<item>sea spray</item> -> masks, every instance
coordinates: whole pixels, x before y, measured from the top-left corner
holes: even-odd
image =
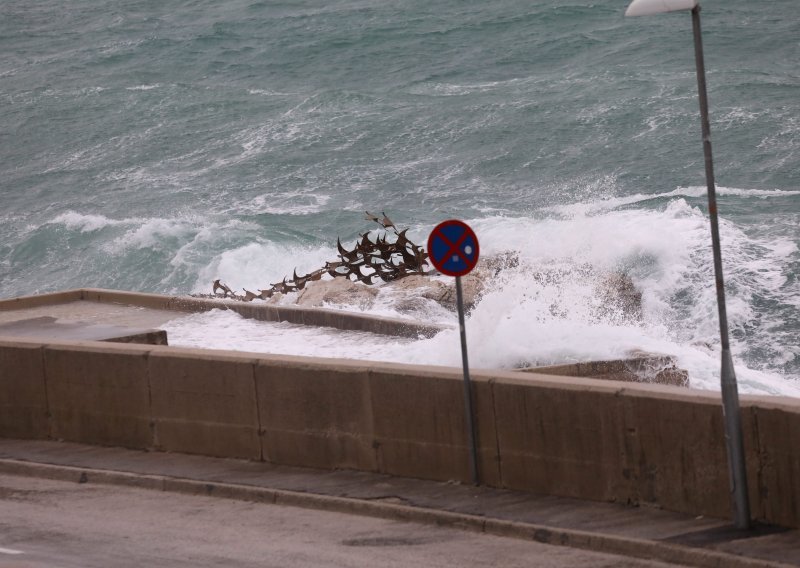
[[[519,261],[488,280],[483,295],[468,317],[470,356],[477,368],[510,368],[629,357],[632,352],[644,352],[675,356],[679,366],[689,371],[692,387],[718,389],[718,325],[706,219],[701,210],[688,204],[683,198],[671,198],[659,210],[624,209],[538,220],[515,217],[495,217],[470,220],[480,236],[485,257],[511,252]],[[730,255],[725,258],[730,280],[729,307],[733,329],[749,328],[746,337],[734,335],[733,348],[743,392],[774,394],[800,394],[796,377],[778,375],[776,367],[748,365],[752,349],[764,349],[771,339],[769,329],[761,329],[751,300],[755,294],[765,298],[779,290],[782,261],[796,252],[791,243],[761,243],[725,222],[722,231]],[[435,337],[387,350],[384,339],[362,339],[357,348],[342,342],[336,354],[343,357],[362,357],[430,364],[458,365],[459,357],[455,333],[446,331]],[[641,306],[626,306],[615,300],[605,285],[610,275],[624,274],[641,295]],[[226,256],[230,272],[248,274],[262,250],[253,245]],[[404,316],[397,310],[398,298],[391,284],[383,286],[374,305],[366,310],[377,315]],[[431,303],[424,318],[450,324],[453,314]],[[277,344],[271,340],[264,345],[264,351],[294,353],[291,341]],[[303,263],[325,255],[324,247],[305,252]],[[298,261],[297,249],[284,252],[284,261]],[[372,352],[364,355],[363,343],[374,345]],[[183,342],[179,326],[173,341]],[[254,348],[249,338],[240,347]],[[773,254],[763,254],[766,245]]]

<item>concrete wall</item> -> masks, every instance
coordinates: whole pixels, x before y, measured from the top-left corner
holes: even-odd
[[[44,376],[44,359],[41,345],[28,343],[3,342],[0,347],[0,436],[12,438],[45,438],[49,436],[48,401]]]
[[[345,468],[378,471],[373,446],[372,410],[367,365],[351,362],[337,365],[331,361],[270,358],[260,360],[256,368],[256,385],[263,437],[262,444],[264,459],[271,462],[322,468]]]
[[[151,309],[190,312],[203,312],[215,309],[232,310],[246,318],[264,321],[273,321],[335,328],[345,330],[365,331],[380,334],[404,337],[433,336],[445,327],[434,324],[427,324],[395,318],[382,317],[339,310],[268,304],[260,301],[242,302],[233,300],[196,298],[185,296],[167,296],[155,294],[87,288],[72,291],[0,300],[0,310],[16,310],[81,300],[103,303],[145,307]]]
[[[763,519],[769,519],[777,524],[798,527],[800,516],[800,413],[797,400],[764,399],[756,401],[748,399],[744,400],[743,415],[745,438],[751,442],[748,457],[749,492],[754,516]]]
[[[228,457],[237,457],[258,460],[262,458],[254,375],[255,360],[239,357],[214,356],[207,353],[172,353],[163,351],[150,353],[148,364],[151,404],[151,417],[154,433],[151,443],[156,449]]]
[[[629,382],[640,382],[689,387],[689,381],[688,372],[677,367],[674,360],[670,357],[659,355],[646,355],[624,359],[582,362],[548,366],[522,368],[520,371],[551,375],[563,376],[597,378]]]
[[[235,311],[243,317],[263,321],[286,322],[297,324],[330,327],[345,330],[364,331],[386,335],[406,337],[432,336],[444,329],[442,325],[421,323],[403,319],[383,317],[332,309],[268,304],[260,301],[244,302],[227,299],[194,298],[189,296],[174,296],[88,288],[69,291],[0,300],[0,311],[18,310],[69,302],[84,301],[142,307],[152,309],[195,313],[219,309]]]
[[[461,372],[457,369],[185,349],[155,346],[67,342],[45,344],[0,339],[0,437],[42,438],[249,459],[320,468],[346,468],[431,479],[470,482]],[[497,371],[473,373],[480,474],[485,485],[585,499],[647,504],[694,514],[730,518],[730,495],[719,394],[673,387]],[[756,519],[798,528],[800,522],[800,400],[742,396],[742,410],[751,506]]]
[[[6,299],[0,299],[0,310],[17,310],[31,308],[48,305],[77,301],[82,299],[83,290],[78,289],[66,291],[36,295]]]
[[[244,302],[231,300],[195,298],[183,296],[172,297],[159,295],[97,289],[81,289],[82,299],[91,301],[135,305],[157,309],[164,309],[189,312],[201,312],[216,309],[228,309],[236,312],[243,317],[263,321],[287,322],[296,324],[329,327],[345,330],[365,331],[387,335],[414,337],[434,335],[443,329],[440,325],[424,324],[413,321],[362,314],[330,309],[268,304],[260,301]]]
[[[51,437],[57,439],[94,444],[104,444],[138,448],[151,446],[152,437],[150,410],[150,389],[147,369],[149,352],[145,346],[130,345],[120,348],[115,345],[103,346],[99,343],[88,342],[84,344],[66,345],[47,345],[43,347],[44,371]]]

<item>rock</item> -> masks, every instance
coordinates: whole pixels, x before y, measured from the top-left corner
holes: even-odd
[[[511,268],[517,268],[519,265],[519,253],[515,251],[506,251],[506,252],[495,255],[482,258],[479,262],[478,268],[492,273],[493,276],[496,276],[503,270]]]
[[[401,290],[407,293],[415,293],[420,297],[435,301],[448,309],[455,311],[457,306],[457,301],[455,285],[455,279],[446,283],[426,276],[412,275],[392,283],[392,287],[397,290]],[[469,311],[476,305],[484,288],[484,282],[485,274],[478,269],[462,277],[462,288],[465,310]]]
[[[630,277],[624,273],[610,273],[602,276],[598,279],[597,286],[598,296],[607,309],[617,311],[627,319],[642,321],[642,293],[637,290]]]
[[[687,371],[678,367],[676,360],[673,356],[637,350],[631,350],[627,355],[631,358],[626,360],[625,370],[637,377],[638,381],[687,387],[689,386],[689,376]]]
[[[411,296],[413,297],[402,298],[394,302],[393,306],[395,310],[401,313],[409,315],[417,315],[421,317],[425,317],[426,311],[430,304],[423,298],[419,296]]]
[[[298,293],[294,304],[312,307],[319,307],[327,303],[357,306],[361,309],[369,309],[373,304],[378,293],[378,289],[359,283],[355,283],[345,278],[337,278],[329,280],[321,280],[308,283],[303,290]]]

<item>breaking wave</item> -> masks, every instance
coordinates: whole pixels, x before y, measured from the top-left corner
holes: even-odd
[[[471,364],[477,368],[507,368],[625,357],[636,351],[672,355],[689,373],[693,388],[718,389],[719,349],[716,299],[707,219],[702,211],[679,196],[656,210],[626,209],[587,214],[574,213],[567,219],[542,219],[495,217],[470,220],[480,238],[483,258],[512,253],[520,263],[492,278],[466,321]],[[800,355],[790,335],[775,337],[778,321],[765,321],[758,308],[758,298],[786,303],[787,261],[797,255],[797,246],[789,239],[760,239],[749,236],[731,223],[721,223],[728,294],[728,315],[733,336],[732,347],[742,392],[800,396],[800,375],[784,368]],[[332,247],[286,247],[271,243],[247,245],[221,254],[204,270],[194,287],[207,292],[212,277],[229,276],[234,286],[280,280],[281,274],[290,276],[295,265],[302,272],[331,259]],[[320,349],[319,354],[432,364],[459,365],[460,353],[456,330],[442,332],[434,338],[388,346],[385,338],[361,338],[354,344],[342,340],[336,349]],[[231,322],[227,322],[227,347],[300,355],[292,330],[284,330],[284,341],[257,342],[258,325],[242,322],[241,344],[231,340]],[[627,310],[604,291],[602,283],[612,274],[626,275],[641,294],[641,308]],[[405,317],[396,307],[392,286],[383,286],[368,312],[383,316]],[[454,323],[455,315],[432,306],[423,318],[441,323]],[[214,317],[208,316],[192,323],[214,327]],[[178,342],[183,341],[179,326],[171,330]],[[425,235],[430,227],[417,227],[416,234]],[[332,342],[329,330],[319,331]]]

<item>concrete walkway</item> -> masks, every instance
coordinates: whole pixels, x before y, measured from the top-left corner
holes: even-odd
[[[90,446],[56,442],[0,439],[0,473],[91,483],[111,484],[342,512],[395,520],[439,525],[569,547],[692,566],[721,567],[800,566],[800,531],[761,526],[745,533],[734,530],[726,520],[698,518],[659,510],[544,496],[486,488],[403,478],[352,471],[323,471],[236,460]]]
[[[672,568],[672,564],[491,535],[452,528],[320,510],[118,486],[0,474],[0,568],[376,568],[456,568],[479,567],[506,568]]]

